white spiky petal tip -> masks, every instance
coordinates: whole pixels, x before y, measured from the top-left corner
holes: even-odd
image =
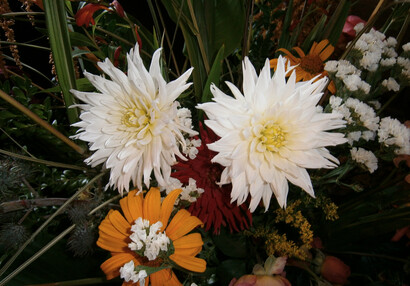
[[[110,176],[109,185],[118,188],[119,192],[128,191],[131,180],[140,190],[143,182],[149,188],[152,171],[159,185],[167,185],[171,171],[171,165],[176,164],[176,156],[185,159],[179,149],[185,147],[185,139],[183,134],[196,135],[195,131],[183,124],[186,118],[179,118],[177,97],[189,87],[190,83],[186,83],[192,71],[192,68],[175,80],[167,83],[162,76],[160,66],[160,48],[153,55],[149,71],[145,68],[139,53],[138,45],[127,54],[128,69],[126,74],[117,68],[107,59],[97,64],[111,79],[106,78],[85,72],[84,74],[99,92],[83,92],[75,90],[70,91],[86,104],[76,105],[82,109],[80,117],[81,121],[72,126],[81,127],[73,138],[89,142],[90,150],[95,152],[84,161],[93,167],[104,162],[106,168],[110,169]]]
[[[286,76],[293,68],[286,69],[284,59],[279,57],[276,73],[271,77],[269,62],[267,59],[259,77],[248,58],[243,61],[243,94],[231,82],[226,82],[234,97],[228,96],[215,86],[211,87],[214,102],[199,104],[198,108],[204,110],[209,119],[205,122],[221,139],[207,146],[218,154],[211,160],[225,167],[221,177],[221,184],[232,183],[231,199],[239,205],[243,203],[250,194],[251,198],[249,209],[252,213],[262,200],[267,211],[273,193],[282,208],[286,207],[286,202],[289,188],[288,181],[301,188],[314,198],[314,192],[310,178],[306,168],[335,168],[339,162],[325,147],[338,145],[347,142],[342,133],[331,133],[325,131],[345,127],[345,122],[340,114],[324,113],[316,106],[320,99],[327,80],[324,78],[315,82],[311,81],[296,83],[296,76],[294,71],[286,82]]]

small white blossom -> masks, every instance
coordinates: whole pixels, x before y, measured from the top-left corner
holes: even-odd
[[[370,151],[368,151],[362,148],[352,148],[350,151],[353,160],[359,163],[359,164],[363,164],[368,170],[371,174],[372,173],[378,168],[378,161],[375,155]]]
[[[385,59],[381,59],[380,64],[385,67],[389,67],[394,65],[396,62],[396,58],[383,58]]]
[[[147,259],[151,261],[156,259],[161,251],[167,251],[170,240],[166,235],[165,232],[159,232],[162,226],[162,222],[159,221],[151,225],[149,221],[144,219],[140,217],[134,223],[131,228],[132,234],[129,236],[132,241],[128,246],[132,251],[143,249],[145,246],[144,255]]]
[[[187,139],[189,138],[185,139],[186,143],[186,144],[185,148],[182,149],[183,153],[191,159],[191,160],[196,158],[196,156],[198,153],[199,152],[197,148],[201,146],[201,140],[199,139]]]
[[[404,52],[406,52],[410,51],[410,42],[406,43],[406,44],[402,46]]]
[[[192,179],[194,178],[189,178],[189,185],[181,189],[184,191],[182,191],[180,199],[183,200],[188,201],[192,203],[196,201],[199,196],[204,192],[204,189],[196,187],[196,180]]]
[[[325,62],[325,66],[324,69],[329,72],[332,73],[333,73],[337,72],[338,62],[339,61],[332,60]]]
[[[352,111],[356,113],[359,117],[360,123],[365,127],[370,130],[375,131],[378,129],[379,117],[377,117],[375,112],[373,108],[357,99],[352,98],[348,98],[345,103],[346,107],[347,107]]]
[[[368,101],[367,103],[374,107],[375,110],[377,110],[381,108],[381,104],[378,100],[374,100],[372,101]]]
[[[135,266],[133,260],[130,261],[120,268],[120,278],[124,279],[127,283],[131,281],[135,283],[139,283],[140,286],[146,285],[145,284],[145,278],[148,276],[146,271],[142,270],[137,273],[135,270]]]
[[[398,57],[397,60],[397,64],[398,64],[404,68],[408,70],[409,68],[410,70],[410,59],[402,57]]]
[[[396,38],[392,37],[388,37],[390,38],[387,38],[386,43],[387,41],[387,46],[389,47],[393,47],[393,48],[397,45],[397,41]]]
[[[373,131],[367,130],[362,132],[362,137],[360,137],[366,141],[374,140],[376,135],[377,134]]]
[[[390,77],[387,79],[383,80],[382,85],[386,87],[389,91],[391,90],[396,92],[400,90],[400,86],[396,81],[394,78]]]
[[[364,23],[359,23],[355,25],[354,29],[356,32],[357,35],[364,27]]]
[[[192,129],[194,127],[192,126],[191,111],[187,108],[179,108],[177,112],[177,116],[182,126],[183,126],[188,129]]]
[[[386,146],[396,146],[397,148],[395,151],[396,154],[410,154],[410,130],[403,124],[399,120],[388,117],[384,117],[380,122],[380,126],[378,132],[379,142],[384,144]]]
[[[352,146],[355,141],[359,141],[361,137],[362,136],[361,131],[353,131],[355,132],[350,132],[347,134],[348,144]]]

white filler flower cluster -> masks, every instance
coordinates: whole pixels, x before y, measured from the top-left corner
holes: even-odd
[[[396,154],[410,154],[410,129],[408,128],[398,120],[390,117],[386,117],[381,120],[378,132],[379,142],[387,146],[393,146],[396,148],[395,151]]]
[[[182,191],[180,195],[176,201],[175,200],[175,205],[177,205],[178,204],[180,200],[187,201],[191,203],[195,202],[200,196],[203,192],[204,194],[204,189],[200,188],[198,188],[196,184],[196,180],[192,178],[189,178],[188,184],[187,186],[183,186],[183,185],[178,179],[170,177],[170,184],[165,188],[167,194],[176,189],[182,189]]]
[[[120,269],[120,278],[124,279],[127,283],[131,281],[135,283],[139,283],[140,286],[144,286],[145,284],[145,278],[148,276],[146,271],[142,270],[137,273],[135,270],[135,266],[133,261],[131,259],[131,261],[125,264]]]
[[[246,57],[243,63],[243,93],[231,83],[226,82],[234,97],[225,94],[214,85],[210,86],[214,102],[200,104],[198,108],[204,110],[209,119],[205,121],[206,125],[214,131],[221,139],[208,145],[209,149],[219,153],[211,160],[225,167],[221,177],[221,184],[232,183],[231,199],[239,204],[244,203],[248,196],[251,195],[250,209],[252,213],[262,200],[267,211],[273,193],[281,207],[285,207],[289,188],[288,181],[298,186],[314,197],[314,192],[307,168],[335,168],[339,161],[324,147],[337,145],[347,142],[342,133],[331,133],[327,131],[344,127],[345,123],[341,114],[322,113],[316,106],[322,96],[321,92],[325,86],[327,79],[322,79],[315,82],[311,81],[296,83],[296,76],[294,71],[286,82],[286,75],[291,72],[292,68],[286,70],[284,58],[279,57],[276,71],[272,78],[268,59],[258,76],[251,62]]]
[[[370,173],[373,173],[378,167],[378,160],[374,153],[370,151],[368,151],[362,148],[357,148],[353,147],[350,151],[352,159],[358,163],[364,165]]]
[[[191,85],[186,83],[192,71],[192,67],[177,79],[168,83],[163,78],[160,67],[160,49],[153,54],[152,60],[149,70],[145,68],[139,53],[138,45],[127,54],[128,69],[127,74],[118,69],[107,59],[97,64],[112,80],[87,73],[84,74],[92,84],[97,88],[100,92],[83,92],[72,90],[73,94],[86,104],[77,105],[83,110],[80,116],[81,121],[73,125],[80,128],[74,138],[89,142],[91,152],[95,151],[85,162],[93,167],[104,162],[105,167],[111,169],[109,185],[118,188],[119,192],[128,191],[130,181],[142,190],[142,182],[149,188],[152,171],[159,185],[166,185],[171,173],[171,166],[176,163],[176,156],[185,159],[179,148],[184,148],[186,144],[184,134],[192,136],[198,134],[191,127],[187,112],[178,112],[179,103],[174,100]]]
[[[133,251],[143,251],[143,255],[151,261],[156,259],[161,251],[166,252],[170,243],[170,239],[166,236],[165,232],[158,232],[162,226],[162,222],[159,221],[151,225],[149,221],[140,217],[134,223],[131,228],[132,233],[129,237],[133,241],[127,245]]]

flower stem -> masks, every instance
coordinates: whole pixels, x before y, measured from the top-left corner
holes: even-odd
[[[29,117],[38,124],[45,129],[61,140],[73,149],[80,154],[84,154],[85,150],[76,144],[74,142],[64,135],[57,130],[47,122],[41,118],[29,109],[13,98],[4,92],[5,91],[0,90],[0,97],[9,103]]]

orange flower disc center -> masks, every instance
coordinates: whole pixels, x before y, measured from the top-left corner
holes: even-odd
[[[316,74],[320,73],[324,71],[324,66],[323,62],[320,58],[319,55],[307,55],[301,58],[300,67],[304,70],[312,74]]]

